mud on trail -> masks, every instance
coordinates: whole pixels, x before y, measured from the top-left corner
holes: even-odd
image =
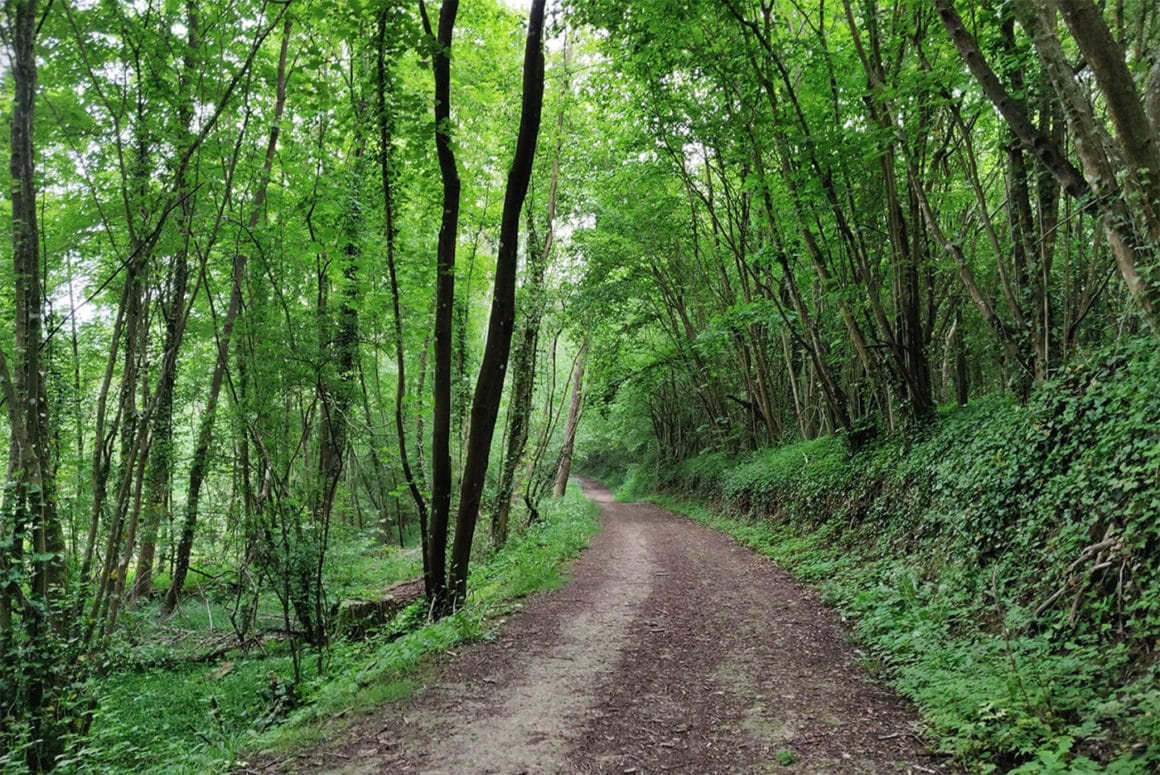
[[[855,663],[856,654],[836,614],[822,606],[816,593],[728,537],[650,504],[619,504],[603,487],[585,481],[585,493],[603,507],[603,530],[571,568],[572,581],[559,590],[531,597],[492,641],[469,645],[448,656],[431,675],[431,683],[412,700],[384,708],[379,716],[360,720],[338,740],[281,764],[289,771],[351,775],[378,773],[518,774],[561,773],[901,773],[950,773],[940,758],[929,754],[916,734],[916,716],[903,700],[868,679]]]

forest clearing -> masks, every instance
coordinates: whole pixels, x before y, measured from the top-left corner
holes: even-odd
[[[0,219],[0,450],[0,772],[232,773],[249,767],[563,771],[924,772],[1150,775],[1160,769],[1160,5],[1149,0],[28,0],[5,0],[0,22],[0,131],[9,165]],[[578,473],[605,483],[587,485],[606,513],[578,493]]]

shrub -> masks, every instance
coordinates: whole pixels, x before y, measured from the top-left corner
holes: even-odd
[[[705,517],[824,589],[827,601],[855,619],[870,661],[917,703],[937,744],[977,772],[1063,773],[1160,771],[1160,672],[1155,655],[1160,624],[1160,383],[1160,352],[1146,339],[1075,362],[1021,405],[1006,396],[991,396],[946,412],[917,436],[881,438],[851,456],[838,439],[828,438],[755,452],[731,466],[723,455],[703,454],[669,472],[675,490],[716,502],[723,517]]]

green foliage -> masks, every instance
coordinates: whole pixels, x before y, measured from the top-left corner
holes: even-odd
[[[672,480],[674,484],[678,483],[692,491],[711,492],[719,492],[722,488],[722,477],[736,465],[732,457],[724,452],[708,451],[677,463]]]
[[[273,695],[286,684],[293,669],[285,648],[273,647],[264,658],[242,658],[215,666],[191,664],[171,668],[121,672],[94,683],[91,691],[100,699],[91,732],[76,752],[58,764],[57,772],[161,772],[190,773],[227,771],[237,763],[236,752],[248,738],[268,723],[278,698]]]
[[[0,754],[0,772],[25,772],[30,757],[49,762],[67,748],[67,740],[88,728],[93,704],[92,695],[85,679],[76,639],[67,637],[48,628],[45,606],[42,600],[30,599],[22,622],[0,633]],[[26,700],[38,694],[39,702],[33,705]]]
[[[384,544],[369,533],[353,529],[348,526],[337,526],[332,537],[333,544],[326,569],[324,586],[333,600],[369,597],[380,592],[383,579],[404,579],[419,576],[422,571],[422,560],[419,546],[413,546],[403,550]]]
[[[312,695],[312,702],[283,725],[252,745],[265,748],[295,745],[323,731],[314,722],[333,724],[335,715],[351,710],[367,709],[402,692],[398,690],[427,658],[458,643],[491,636],[494,626],[491,618],[509,611],[513,600],[536,591],[552,588],[561,583],[560,564],[583,548],[597,528],[598,508],[572,487],[563,500],[555,501],[541,514],[541,520],[522,533],[514,533],[506,546],[472,571],[468,604],[455,614],[428,624],[421,602],[398,614],[397,624],[368,644],[349,644],[334,658],[344,660],[343,667]],[[422,625],[398,637],[411,624]],[[396,687],[388,690],[386,698],[382,687]]]
[[[416,673],[430,657],[458,643],[491,636],[495,617],[508,611],[516,598],[561,584],[560,564],[584,547],[596,528],[597,508],[573,487],[564,499],[552,503],[535,525],[513,535],[507,547],[476,567],[471,579],[472,595],[466,608],[453,616],[429,623],[424,601],[415,602],[367,642],[336,642],[327,650],[322,672],[314,661],[304,662],[302,682],[295,684],[293,660],[285,641],[268,640],[260,651],[239,652],[208,663],[192,662],[216,641],[211,622],[221,627],[230,619],[225,609],[207,600],[203,607],[189,601],[164,630],[157,630],[153,609],[131,618],[124,641],[108,650],[111,672],[81,688],[98,700],[89,736],[77,738],[71,754],[58,764],[58,773],[129,773],[138,772],[207,773],[228,771],[238,766],[243,749],[289,747],[323,734],[332,734],[337,717],[407,697],[412,692]],[[415,574],[418,560],[414,551],[368,546],[361,533],[343,530],[335,540],[335,557],[353,562],[334,565],[327,583],[348,593],[381,588],[386,583]],[[0,771],[21,771],[17,763],[0,757]],[[185,632],[184,641],[161,641]]]
[[[702,498],[718,501],[716,510],[694,509],[693,516],[720,527],[822,588],[828,602],[856,621],[869,670],[887,676],[919,706],[936,746],[977,772],[1064,773],[1145,773],[1160,767],[1160,674],[1155,654],[1160,608],[1155,514],[1160,510],[1157,448],[1160,430],[1160,354],[1145,340],[1078,361],[1036,392],[1026,406],[994,396],[945,414],[917,440],[886,438],[849,457],[835,439],[760,451],[723,470],[720,456],[704,455],[673,470],[671,481]]]
[[[655,465],[647,464],[639,464],[628,467],[622,480],[613,479],[609,480],[616,489],[617,497],[626,500],[630,500],[640,497],[654,489],[656,485],[656,476]]]
[[[831,496],[843,491],[851,472],[847,453],[840,439],[828,437],[754,452],[745,461],[722,476],[721,493],[731,508],[741,513],[753,510],[785,514],[789,518],[807,520],[818,518],[825,513]]]

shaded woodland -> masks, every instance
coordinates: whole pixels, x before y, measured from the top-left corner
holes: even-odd
[[[1062,547],[1025,544],[1030,567],[1056,581],[1101,565],[1099,593],[1121,602],[1092,643],[1126,648],[1125,670],[1150,670],[1156,606],[1145,590],[1155,568],[1159,413],[1150,363],[1160,325],[1160,9],[1146,0],[1019,0],[998,4],[955,0],[572,0],[514,9],[496,0],[455,0],[99,2],[8,0],[2,20],[4,115],[10,167],[0,279],[0,430],[8,436],[0,527],[0,763],[46,772],[81,749],[99,708],[95,685],[140,660],[133,650],[191,604],[227,599],[233,648],[274,642],[291,660],[283,689],[323,675],[339,632],[340,572],[359,552],[416,557],[424,595],[412,624],[451,616],[471,599],[470,570],[536,522],[549,499],[564,496],[574,455],[591,470],[683,485],[758,519],[779,515],[779,487],[815,481],[777,450],[817,448],[844,460],[874,459],[867,476],[824,480],[865,505],[880,494],[858,488],[896,469],[882,449],[917,449],[954,427],[965,449],[987,435],[963,419],[974,406],[1000,407],[1038,423],[994,457],[994,471],[955,493],[966,501],[1059,476],[1083,490],[1107,492]],[[1061,536],[1072,512],[1064,505],[1026,529]],[[1108,453],[1084,471],[1067,467],[1091,444]],[[719,476],[737,464],[753,475],[726,488]],[[1015,550],[998,538],[975,559]],[[1071,428],[1107,416],[1089,439]],[[1025,466],[1006,479],[1002,463],[1014,457]],[[404,578],[383,566],[380,589]],[[935,475],[917,464],[908,485]]]

